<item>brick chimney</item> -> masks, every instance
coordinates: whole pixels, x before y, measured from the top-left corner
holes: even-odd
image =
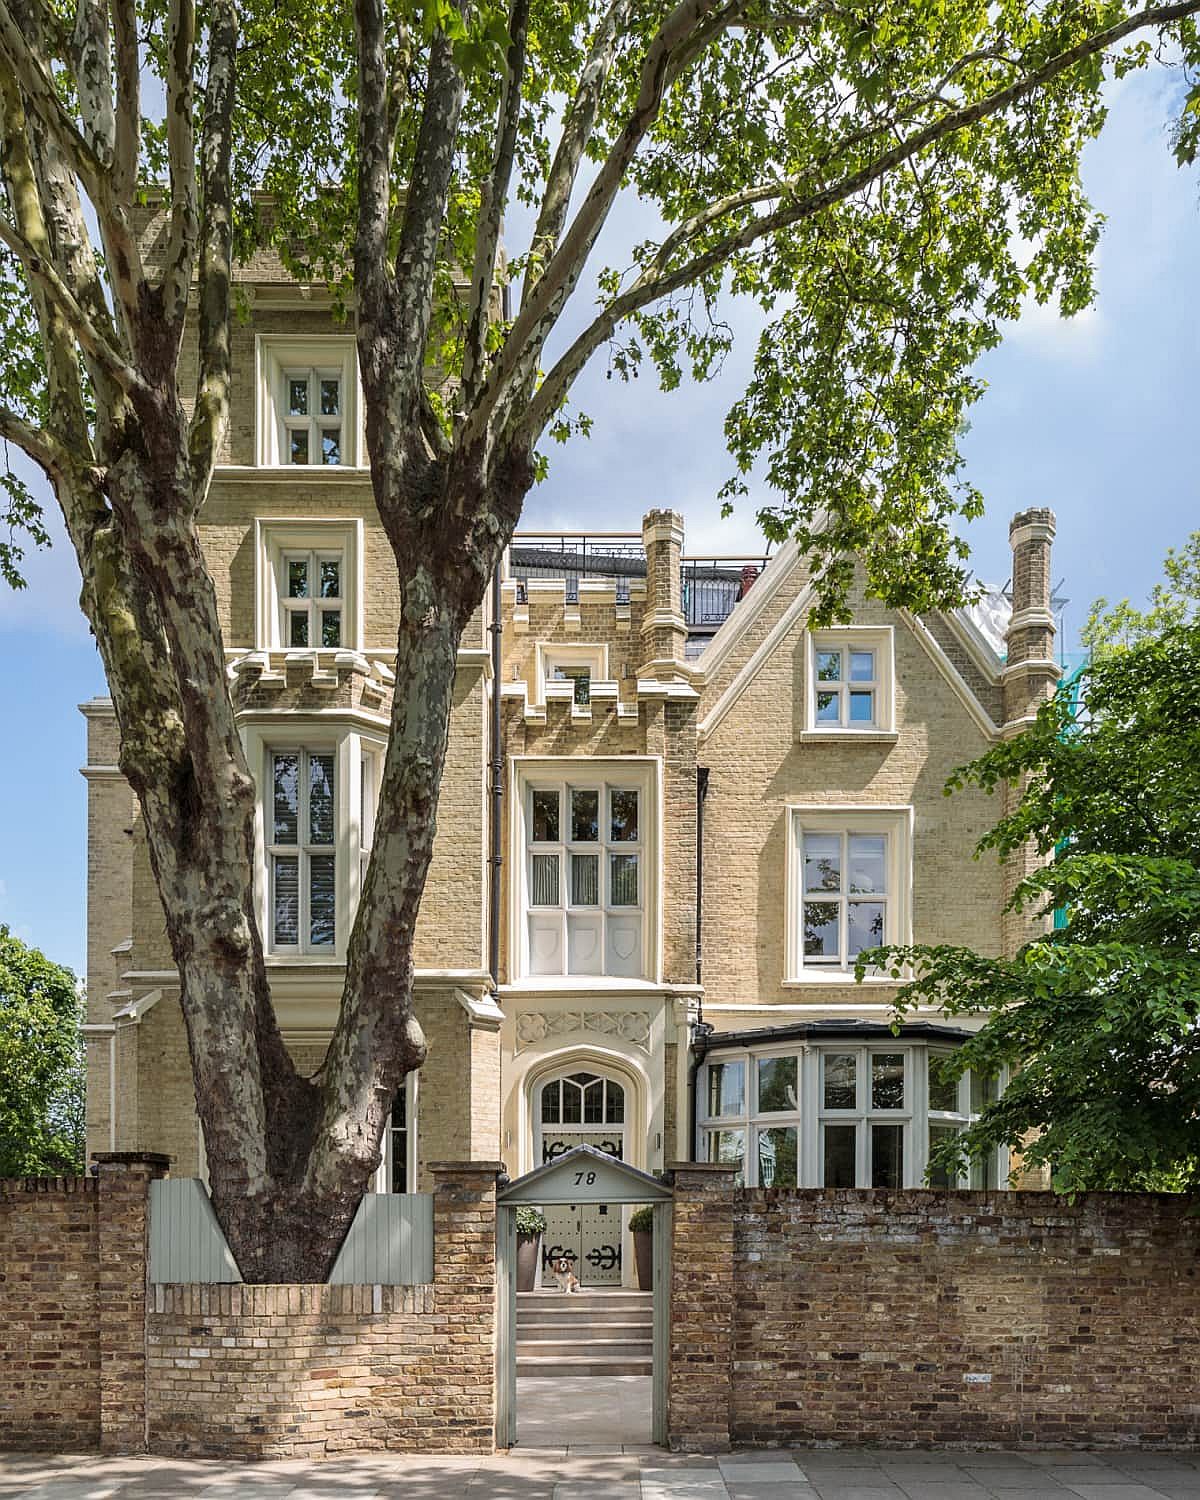
[[[686,651],[687,628],[682,606],[681,558],[684,535],[683,518],[676,511],[655,509],[643,517],[642,532],[647,572],[646,602],[641,626],[642,642],[642,664],[638,676],[668,680],[687,676]]]
[[[1060,673],[1055,656],[1055,622],[1051,602],[1052,545],[1056,530],[1055,515],[1049,508],[1032,508],[1016,513],[1010,523],[1009,535],[1012,552],[1012,612],[1006,636],[1007,658],[1003,674],[1004,706],[1007,733],[1018,732],[1021,722],[1035,714],[1039,704],[1052,695]]]
[[[1031,508],[1015,514],[1010,523],[1010,544],[1012,551],[1012,613],[1006,634],[1007,658],[1002,674],[1005,737],[1021,733],[1042,702],[1052,696],[1061,671],[1055,657],[1055,622],[1051,601],[1052,579],[1052,545],[1056,529],[1054,512],[1047,508]],[[1002,919],[1003,950],[1009,955],[1046,928],[1046,920],[1006,910]],[[1013,850],[1004,863],[1005,898],[1010,896],[1017,883],[1037,867],[1039,858],[1032,844],[1021,850]],[[1023,789],[1020,785],[1007,785],[1003,795],[1004,812],[1011,813],[1019,802]]]

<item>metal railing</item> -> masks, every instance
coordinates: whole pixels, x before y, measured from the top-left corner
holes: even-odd
[[[628,603],[631,580],[646,577],[646,559],[640,536],[635,533],[596,533],[516,534],[509,552],[509,572],[518,584],[518,597],[525,603],[527,582],[534,579],[563,579],[568,602],[578,603],[580,579],[609,579],[615,583],[618,602]],[[712,556],[685,557],[681,563],[682,607],[690,635],[702,638],[716,632],[765,567],[769,556]]]

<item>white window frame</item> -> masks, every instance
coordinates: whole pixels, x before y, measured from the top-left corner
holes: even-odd
[[[363,521],[358,518],[257,518],[255,524],[256,592],[255,619],[255,646],[256,650],[316,652],[361,651],[364,643],[363,602]],[[299,554],[320,558],[338,556],[341,561],[341,645],[335,648],[311,644],[307,647],[291,647],[288,614],[301,604],[288,602],[286,587],[286,560]],[[316,613],[320,602],[314,598],[304,602]],[[310,616],[310,643],[314,635]]]
[[[266,747],[266,762],[263,773],[263,816],[266,839],[267,924],[264,937],[269,951],[278,954],[332,957],[337,951],[341,937],[338,848],[341,841],[339,815],[343,800],[340,785],[337,744],[322,738],[315,742],[285,736]],[[308,793],[309,779],[305,771],[312,756],[329,756],[333,763],[333,818],[332,841],[327,844],[316,844],[309,838]],[[278,756],[298,756],[297,838],[295,844],[276,844],[272,838],[274,815],[274,761]],[[334,866],[334,938],[332,943],[314,944],[311,940],[310,865],[313,858],[332,858]],[[280,943],[275,936],[274,892],[277,863],[282,859],[296,860],[298,891],[297,942],[293,944]]]
[[[860,626],[852,625],[809,632],[807,645],[804,738],[851,738],[855,736],[895,736],[895,699],[894,628],[890,626]],[[875,677],[856,686],[871,689],[874,695],[874,715],[869,725],[849,722],[849,691],[856,685],[844,677],[838,689],[840,700],[839,723],[822,723],[817,720],[817,694],[830,688],[830,684],[819,684],[817,678],[817,660],[818,652],[839,651],[848,665],[850,652],[871,651],[875,658]]]
[[[695,1160],[709,1161],[709,1137],[720,1131],[741,1133],[744,1145],[743,1172],[746,1187],[759,1186],[758,1136],[763,1131],[790,1127],[797,1132],[797,1186],[805,1188],[824,1187],[824,1132],[827,1125],[855,1128],[855,1186],[871,1187],[871,1125],[900,1126],[903,1156],[901,1189],[924,1188],[929,1158],[929,1128],[952,1121],[960,1129],[979,1116],[970,1112],[970,1075],[958,1080],[962,1113],[951,1116],[928,1109],[928,1057],[952,1054],[953,1044],[879,1036],[868,1039],[852,1036],[811,1041],[791,1041],[758,1047],[721,1050],[718,1038],[697,1072]],[[795,1056],[798,1086],[797,1106],[794,1110],[762,1111],[758,1104],[758,1062]],[[903,1106],[898,1109],[875,1108],[871,1099],[871,1055],[876,1054],[904,1056]],[[743,1110],[717,1116],[709,1112],[709,1069],[715,1064],[741,1063],[744,1069]],[[843,1055],[855,1057],[856,1097],[853,1109],[825,1109],[824,1058]],[[1005,1187],[1010,1167],[1008,1151],[998,1150],[992,1166],[996,1187]],[[953,1185],[962,1188],[980,1186],[981,1172],[974,1169]],[[998,1084],[1002,1091],[1008,1075],[1002,1075]]]
[[[513,757],[509,807],[510,861],[509,942],[512,982],[540,987],[570,988],[657,983],[661,981],[661,879],[662,777],[659,757],[586,758]],[[564,972],[569,961],[567,916],[570,908],[570,852],[600,854],[601,904],[585,910],[599,913],[601,954],[607,954],[607,927],[612,914],[610,855],[627,852],[639,854],[639,906],[615,908],[616,916],[639,910],[641,918],[641,971],[636,975],[533,973],[530,955],[530,875],[532,854],[558,851],[560,860],[558,908],[562,920],[560,944]],[[575,846],[569,838],[570,788],[601,792],[600,840]],[[611,789],[635,788],[639,793],[639,840],[628,844],[605,837]],[[560,839],[555,843],[531,847],[525,836],[532,817],[532,793],[534,789],[560,792]]]
[[[605,644],[563,644],[538,642],[536,647],[535,666],[534,702],[539,706],[545,706],[548,685],[555,685],[565,693],[566,682],[556,680],[556,673],[562,670],[587,668],[591,684],[609,680],[609,647]]]
[[[840,983],[853,982],[854,964],[846,955],[846,945],[842,942],[842,963],[805,960],[803,937],[804,900],[803,833],[883,835],[887,841],[887,884],[884,943],[906,944],[912,942],[912,850],[914,811],[912,806],[844,806],[788,804],[789,831],[786,888],[785,984]],[[845,905],[849,894],[843,891],[841,899]],[[867,976],[883,982],[887,976]]]
[[[407,1074],[401,1087],[405,1091],[406,1109],[406,1148],[405,1171],[406,1180],[405,1195],[417,1192],[419,1072],[414,1071]],[[372,1181],[371,1192],[391,1194],[394,1143],[390,1109],[381,1146],[381,1163]]]
[[[257,389],[256,414],[256,458],[259,466],[291,468],[308,476],[318,473],[335,476],[365,466],[366,459],[355,339],[353,335],[317,335],[300,338],[288,335],[257,334],[256,338]],[[342,412],[340,419],[342,463],[333,466],[317,462],[297,466],[288,462],[287,433],[290,426],[304,425],[310,428],[310,459],[314,458],[313,440],[322,423],[318,412],[293,422],[286,412],[286,380],[304,374],[317,381],[321,375],[336,375],[341,382]]]
[[[289,714],[264,716],[259,720],[243,723],[242,735],[248,761],[256,780],[256,902],[268,965],[301,967],[344,963],[347,943],[360,896],[366,867],[363,843],[363,790],[370,785],[377,803],[378,775],[373,782],[361,774],[364,757],[380,768],[386,746],[386,729],[370,730],[353,720],[325,719]],[[335,806],[335,943],[331,946],[276,946],[273,941],[270,827],[273,793],[271,755],[300,749],[335,754]],[[374,825],[374,808],[367,808],[367,839]]]

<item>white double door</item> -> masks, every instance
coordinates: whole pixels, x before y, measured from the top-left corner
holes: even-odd
[[[552,1287],[556,1284],[550,1266],[551,1260],[564,1256],[570,1259],[582,1286],[620,1285],[622,1281],[623,1214],[620,1205],[598,1204],[548,1205],[544,1210],[547,1226],[543,1239],[542,1287]],[[543,1131],[542,1142],[543,1162],[553,1161],[564,1152],[580,1144],[590,1145],[618,1159],[623,1159],[623,1130],[576,1132],[546,1126]]]

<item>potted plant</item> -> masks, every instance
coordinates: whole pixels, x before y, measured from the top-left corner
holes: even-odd
[[[639,1289],[646,1292],[653,1289],[653,1263],[652,1244],[653,1208],[648,1204],[634,1211],[630,1218],[629,1227],[633,1235],[636,1268]]]
[[[546,1227],[546,1219],[541,1211],[533,1207],[519,1206],[516,1210],[517,1250],[517,1292],[528,1292],[536,1289],[541,1259],[541,1239]]]

